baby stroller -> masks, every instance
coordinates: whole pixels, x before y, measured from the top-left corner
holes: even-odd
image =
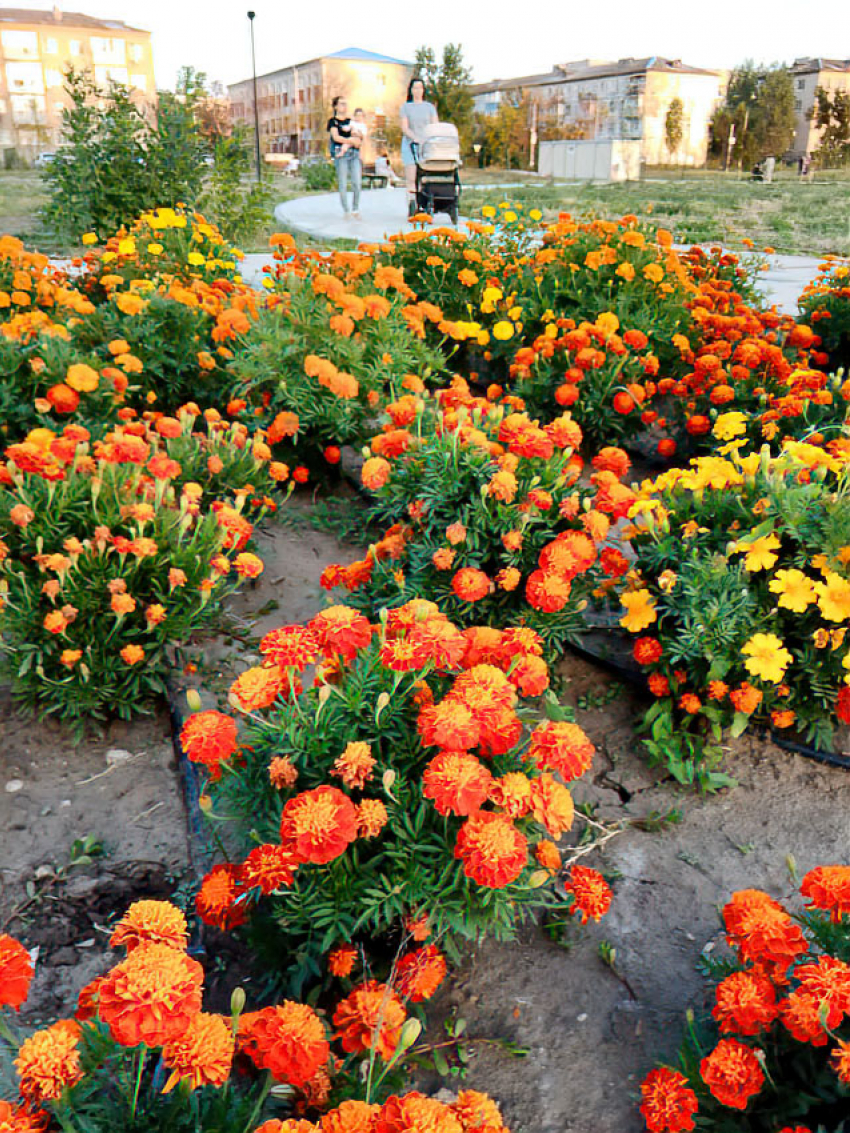
[[[444,212],[449,215],[453,224],[457,224],[461,185],[458,171],[461,165],[460,148],[457,128],[453,124],[437,122],[424,127],[422,138],[413,148],[416,164],[416,203],[419,210],[432,215],[436,212]]]

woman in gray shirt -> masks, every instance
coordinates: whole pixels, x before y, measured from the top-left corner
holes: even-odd
[[[412,144],[419,143],[423,127],[438,121],[437,111],[434,105],[425,99],[425,85],[421,78],[414,77],[409,84],[406,103],[401,107],[400,120],[402,135],[402,144],[401,153],[408,196],[408,213],[410,217],[417,212],[416,195],[416,164]]]

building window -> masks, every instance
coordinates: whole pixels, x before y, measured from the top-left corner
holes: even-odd
[[[797,90],[801,90],[805,89],[806,83],[805,79],[797,79]]]
[[[125,47],[125,40],[118,38],[109,38],[92,36],[90,40],[92,55],[94,62],[108,65],[115,64],[124,64],[126,60]]]
[[[796,111],[802,111],[802,100],[796,99],[794,103],[794,107]]]
[[[3,52],[6,58],[22,60],[29,59],[35,59],[39,57],[38,37],[36,32],[12,30],[4,30],[0,35],[0,42],[2,42]]]
[[[133,88],[139,91],[143,92],[147,91],[147,78],[145,74],[132,74],[130,81]]]
[[[97,65],[94,69],[96,82],[101,85],[105,85],[112,82],[127,86],[129,79],[127,68],[123,66]]]
[[[76,57],[80,56],[81,50],[81,45],[80,41],[76,40],[71,40],[69,43],[69,49],[71,56]]]
[[[53,68],[49,68],[44,71],[45,77],[45,83],[48,88],[62,87],[64,83],[63,74],[58,70]]]
[[[142,61],[144,54],[144,47],[140,44],[131,44],[129,47],[129,55],[132,62],[138,63]]]
[[[50,54],[58,54],[58,43],[56,39],[51,37],[46,39],[45,44],[45,53]]]
[[[42,93],[44,89],[42,70],[40,63],[16,62],[6,63],[6,70],[7,86],[12,93]]]

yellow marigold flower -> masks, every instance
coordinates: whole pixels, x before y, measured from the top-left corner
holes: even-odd
[[[118,242],[118,252],[120,255],[127,256],[135,254],[136,248],[135,238],[131,237],[125,237]]]
[[[776,562],[778,557],[775,551],[779,549],[781,545],[780,540],[772,533],[749,542],[738,542],[734,547],[735,552],[745,554],[745,567],[747,571],[754,572],[770,569]]]
[[[492,330],[493,337],[500,341],[508,341],[513,337],[515,328],[512,323],[506,320],[501,320],[495,324]]]
[[[21,1045],[15,1064],[20,1080],[20,1090],[27,1101],[38,1103],[44,1100],[58,1099],[66,1087],[74,1085],[82,1076],[79,1050],[80,1026],[73,1020],[61,1020],[50,1027],[36,1032]]]
[[[88,246],[94,245],[98,243],[98,237],[96,233],[92,232],[88,232],[82,235],[82,241],[83,245]]]
[[[752,636],[742,648],[742,654],[746,657],[745,665],[750,675],[775,684],[780,683],[793,659],[789,651],[785,649],[782,642],[776,635],[759,633]]]
[[[712,430],[714,436],[720,440],[729,441],[746,433],[748,417],[743,413],[738,411],[731,411],[718,415]]]
[[[815,583],[815,587],[818,597],[818,606],[824,618],[830,621],[841,622],[850,620],[850,581],[827,569],[824,573],[824,581]]]
[[[148,243],[147,248],[148,253],[154,256],[160,255],[163,251],[163,245],[157,242]]]
[[[775,576],[769,583],[769,589],[780,596],[778,600],[778,605],[794,612],[802,613],[818,597],[814,581],[798,569],[778,570]]]
[[[631,632],[639,632],[657,620],[657,614],[654,600],[648,589],[640,589],[635,591],[623,593],[620,598],[621,604],[627,611],[620,620],[620,625]]]

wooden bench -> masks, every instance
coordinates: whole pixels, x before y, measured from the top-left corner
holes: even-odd
[[[362,166],[362,184],[364,188],[386,188],[388,183],[388,175],[381,173],[376,173],[374,164],[370,164]]]

